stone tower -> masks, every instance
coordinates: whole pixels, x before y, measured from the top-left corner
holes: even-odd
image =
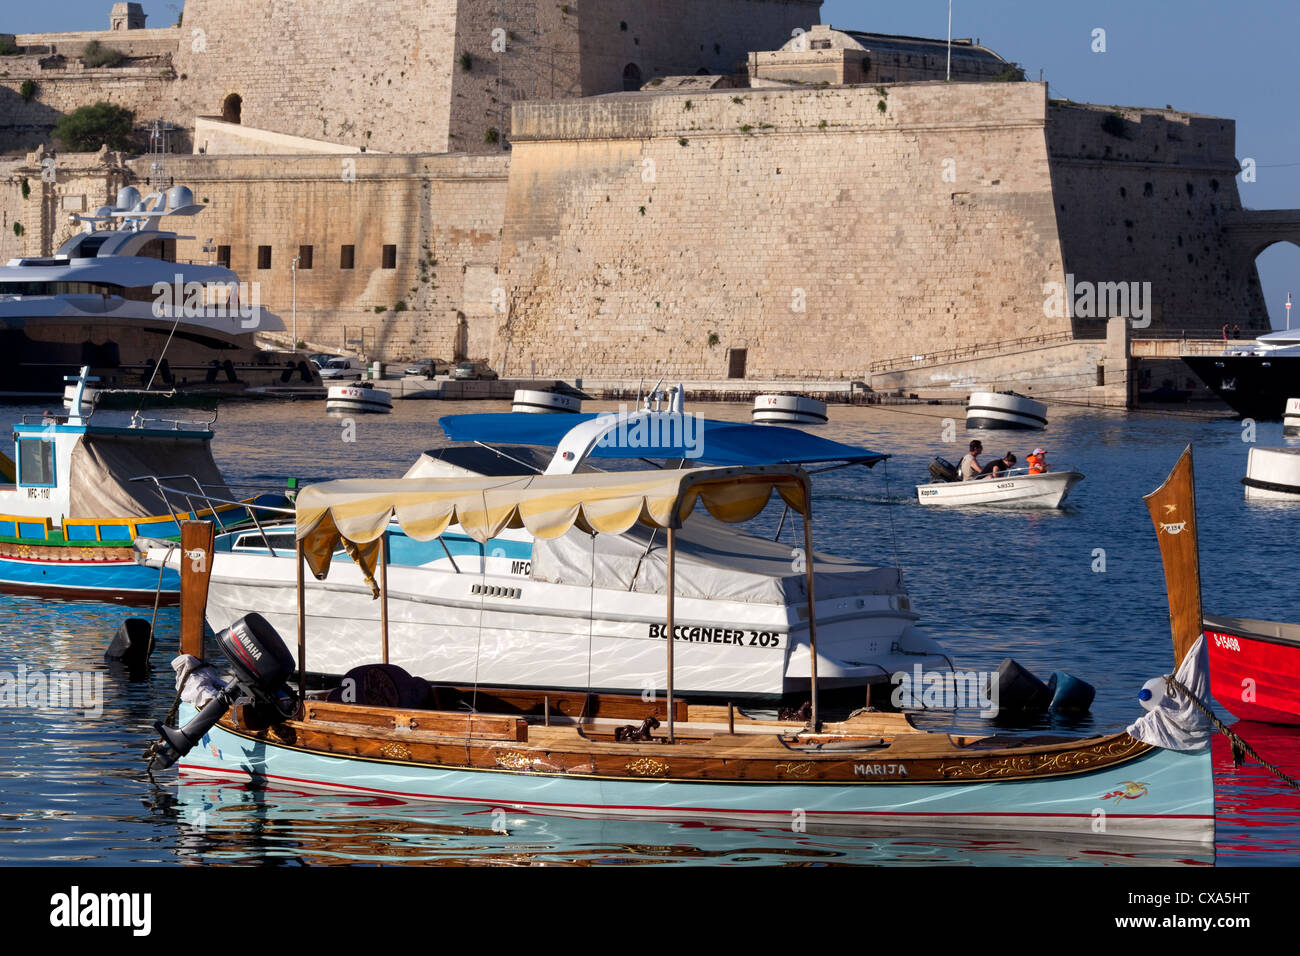
[[[118,2],[113,5],[110,15],[110,30],[115,31],[145,29],[147,16],[144,12],[140,3],[132,2]]]

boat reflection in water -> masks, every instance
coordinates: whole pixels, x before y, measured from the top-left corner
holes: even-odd
[[[739,866],[934,865],[1209,866],[1216,860],[1212,846],[1112,839],[1086,842],[1047,834],[1017,834],[836,827],[832,830],[744,827],[684,822],[608,820],[533,815],[521,811],[477,808],[251,786],[246,782],[181,777],[176,786],[177,857],[206,865],[306,865],[392,864],[534,866],[589,866],[618,864]]]
[[[1213,766],[1216,785],[1216,810],[1218,861],[1219,865],[1277,865],[1295,863],[1296,845],[1281,835],[1295,830],[1300,823],[1300,792],[1287,786],[1249,755],[1241,767],[1234,766],[1229,740],[1217,734],[1213,744]],[[1300,779],[1300,735],[1296,728],[1246,721],[1238,721],[1230,725],[1231,730],[1249,743],[1263,759],[1294,779]]]

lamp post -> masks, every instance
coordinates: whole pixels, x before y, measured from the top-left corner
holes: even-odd
[[[291,347],[291,351],[297,351],[299,341],[297,323],[297,273],[302,254],[300,254],[292,259],[291,264],[293,283],[292,318],[292,331],[293,339]]]

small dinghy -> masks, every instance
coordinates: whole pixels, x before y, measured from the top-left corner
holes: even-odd
[[[1241,479],[1245,489],[1246,500],[1279,500],[1300,501],[1300,448],[1272,448],[1252,447],[1249,451],[1246,476]]]
[[[804,396],[789,394],[770,394],[757,396],[752,411],[752,421],[757,424],[790,424],[807,425],[824,424],[828,422],[827,406],[825,402]]]
[[[582,411],[582,401],[579,397],[550,391],[521,389],[515,391],[513,398],[512,411],[518,413],[547,414],[576,414]]]
[[[392,393],[372,387],[368,382],[356,385],[331,386],[328,391],[326,402],[326,411],[330,413],[359,413],[386,414],[392,411]]]
[[[1289,398],[1287,402],[1283,422],[1283,436],[1288,437],[1300,437],[1300,398]]]
[[[968,401],[966,416],[967,429],[1000,429],[1041,430],[1047,426],[1047,405],[1016,393],[1009,392],[973,392]]]
[[[955,466],[941,458],[936,458],[929,467],[935,482],[916,486],[918,502],[923,505],[956,507],[983,506],[1032,508],[1060,508],[1075,485],[1084,478],[1084,474],[1071,470],[1031,474],[1022,469],[1014,469],[999,476],[960,481]]]

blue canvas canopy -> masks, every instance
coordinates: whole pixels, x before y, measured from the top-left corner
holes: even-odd
[[[588,457],[610,459],[648,458],[659,459],[682,459],[714,465],[809,464],[840,462],[871,466],[890,457],[863,447],[841,443],[792,428],[701,419],[680,415],[659,417],[658,427],[649,423],[640,430],[634,420],[620,433],[612,433],[610,442],[597,444]],[[449,440],[490,445],[529,445],[557,447],[572,428],[601,416],[594,414],[537,415],[524,413],[493,413],[446,416],[438,420]]]

